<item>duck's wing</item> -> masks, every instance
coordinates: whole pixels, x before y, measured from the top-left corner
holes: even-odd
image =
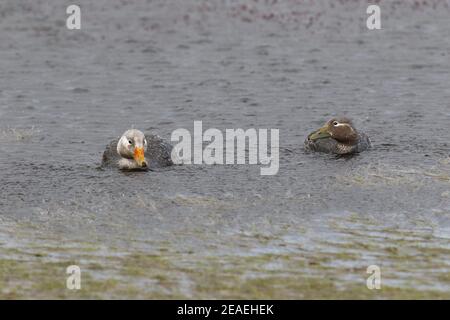
[[[173,165],[173,162],[171,158],[171,154],[173,146],[158,135],[150,134],[146,133],[145,135],[147,142],[147,146],[146,157],[148,164],[150,168],[156,168],[165,167]]]
[[[360,132],[362,133],[359,133],[359,140],[357,146],[357,151],[355,152],[360,152],[368,149],[372,147],[371,141],[369,137],[364,133]]]
[[[102,167],[116,167],[118,166],[118,162],[120,159],[120,157],[117,152],[117,145],[119,140],[120,139],[116,138],[107,145],[102,157]]]

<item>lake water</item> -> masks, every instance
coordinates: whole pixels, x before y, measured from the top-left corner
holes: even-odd
[[[153,1],[81,0],[81,30],[66,30],[65,4],[39,0],[5,0],[0,6],[0,298],[343,298],[450,298],[450,38],[449,1],[380,1],[382,30],[367,30],[367,1],[193,1]],[[98,169],[105,146],[131,126],[169,139],[172,131],[181,127],[193,131],[193,122],[202,120],[204,128],[275,128],[280,130],[280,169],[276,176],[261,176],[257,165],[183,165],[142,174]],[[306,153],[302,147],[305,137],[335,115],[347,115],[372,138],[373,149],[352,157],[338,158],[328,155]],[[82,291],[66,290],[66,267],[74,263],[82,269]],[[382,290],[370,290],[366,288],[367,266],[378,265],[382,273]]]

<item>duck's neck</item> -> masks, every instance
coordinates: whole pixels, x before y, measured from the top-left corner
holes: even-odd
[[[140,168],[140,167],[134,159],[130,159],[122,158],[119,161],[119,168],[125,170],[131,170]]]

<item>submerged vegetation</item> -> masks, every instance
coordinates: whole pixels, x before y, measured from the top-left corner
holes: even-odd
[[[77,241],[65,246],[52,241],[42,240],[38,243],[18,249],[0,246],[0,298],[6,299],[49,298],[69,298],[74,299],[89,298],[140,298],[155,299],[192,298],[205,299],[209,298],[236,299],[340,299],[344,298],[365,299],[394,299],[450,298],[450,268],[448,259],[450,248],[448,241],[431,237],[426,233],[412,233],[407,231],[374,229],[370,227],[370,222],[355,214],[348,218],[347,223],[366,224],[367,228],[353,229],[337,224],[332,226],[332,230],[343,236],[340,242],[327,240],[317,243],[315,250],[292,246],[289,250],[257,253],[245,252],[222,255],[201,252],[181,251],[164,242],[152,252],[142,251],[125,252],[117,248],[106,248],[99,243]],[[367,274],[366,267],[372,264],[379,264],[382,271],[382,286],[380,290],[369,290],[366,285]],[[66,289],[66,268],[70,265],[78,265],[81,269],[81,290]],[[259,240],[261,247],[269,248],[277,239],[265,238]]]

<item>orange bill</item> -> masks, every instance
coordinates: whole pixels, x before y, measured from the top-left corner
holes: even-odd
[[[135,148],[134,153],[134,158],[138,165],[140,166],[144,166],[145,163],[144,148]]]

